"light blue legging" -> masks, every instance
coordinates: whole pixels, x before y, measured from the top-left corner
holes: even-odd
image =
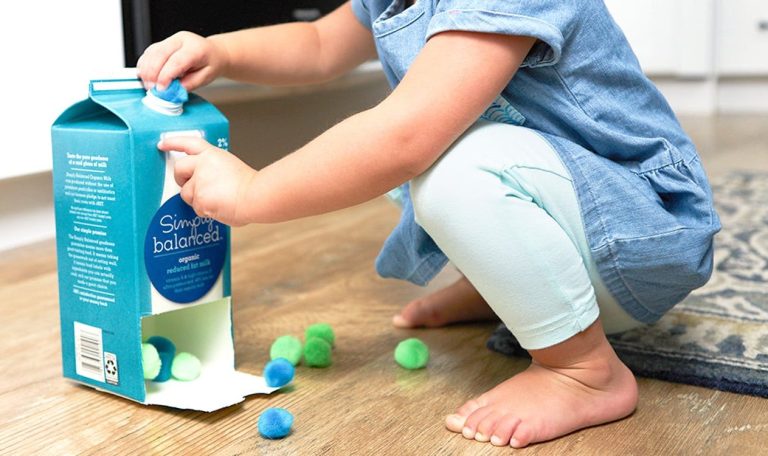
[[[619,332],[641,325],[619,306],[600,279],[585,236],[578,202],[570,175],[549,143],[534,131],[526,128],[479,120],[427,171],[411,182],[411,193],[417,222],[426,230],[455,266],[466,276],[525,349],[542,349],[564,341],[587,328],[600,316],[606,333]]]

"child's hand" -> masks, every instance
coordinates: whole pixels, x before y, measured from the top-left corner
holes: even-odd
[[[159,89],[164,89],[176,78],[181,78],[182,85],[190,91],[209,83],[221,74],[226,64],[227,51],[214,40],[208,39],[190,32],[178,32],[170,37],[148,47],[139,59],[137,63],[138,76],[142,79],[147,89],[157,85]]]
[[[158,144],[158,148],[166,152],[179,151],[188,154],[177,160],[174,171],[176,181],[181,187],[180,197],[191,206],[198,215],[213,218],[223,223],[235,226],[240,226],[250,222],[247,216],[247,197],[251,183],[257,173],[233,154],[213,146],[201,138],[187,137],[168,137]]]

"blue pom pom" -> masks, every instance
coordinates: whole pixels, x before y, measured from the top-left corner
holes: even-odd
[[[264,375],[267,385],[271,387],[281,387],[291,382],[294,377],[295,369],[292,363],[285,358],[280,357],[268,362],[264,369]]]
[[[165,90],[159,91],[156,86],[151,89],[151,92],[160,99],[173,103],[177,103],[182,104],[188,102],[188,92],[182,85],[179,79],[174,79],[170,85]]]
[[[260,416],[258,420],[258,428],[259,432],[264,438],[271,439],[278,439],[287,436],[290,432],[294,418],[292,414],[286,410],[281,408],[267,408]]]
[[[152,380],[156,382],[164,382],[170,379],[172,374],[171,369],[176,351],[175,344],[170,340],[161,336],[154,336],[149,338],[146,342],[154,346],[156,349],[160,358],[161,366],[159,374]]]

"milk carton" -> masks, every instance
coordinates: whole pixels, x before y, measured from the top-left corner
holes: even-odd
[[[68,108],[52,126],[53,169],[63,365],[64,377],[146,404],[160,404],[180,408],[210,411],[239,402],[248,394],[272,392],[262,378],[235,371],[230,279],[230,228],[214,220],[198,216],[180,197],[172,169],[178,154],[158,151],[157,143],[167,135],[196,135],[226,150],[229,141],[228,120],[211,104],[193,94],[184,105],[171,106],[147,96],[139,80],[91,80],[89,98]],[[173,340],[178,350],[194,354],[202,361],[202,375],[190,383],[173,380],[161,383],[143,380],[141,342],[156,334]]]

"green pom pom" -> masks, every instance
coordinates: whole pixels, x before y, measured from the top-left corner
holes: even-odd
[[[195,356],[186,352],[180,352],[174,357],[171,369],[172,376],[178,380],[185,381],[191,381],[197,379],[201,372],[201,361]]]
[[[277,338],[273,343],[270,349],[270,359],[273,360],[279,358],[285,358],[294,366],[298,365],[301,360],[302,354],[302,342],[297,338],[290,335],[284,335]]]
[[[331,365],[332,361],[331,351],[332,351],[331,345],[324,339],[317,337],[312,337],[307,340],[304,347],[304,359],[307,365],[311,367],[326,367]]]
[[[335,344],[335,336],[334,332],[332,328],[329,324],[325,323],[318,323],[310,326],[305,330],[305,340],[309,340],[310,338],[317,337],[322,339],[326,341],[332,348]]]
[[[154,345],[147,343],[142,343],[141,346],[142,357],[143,375],[145,379],[151,380],[157,377],[161,368],[161,360],[158,351]]]
[[[397,363],[404,368],[409,369],[419,369],[425,367],[429,358],[429,350],[426,344],[417,338],[410,338],[400,342],[397,346],[394,353],[394,357]]]

